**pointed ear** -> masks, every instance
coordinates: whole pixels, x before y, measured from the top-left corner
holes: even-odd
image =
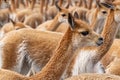
[[[9,18],[13,25],[14,25],[17,23],[14,21],[10,18]]]
[[[8,9],[12,14],[13,10],[12,12],[11,6],[8,6]]]
[[[70,5],[67,3],[65,6],[66,9],[68,9]]]
[[[58,1],[56,1],[55,4],[56,8],[60,11],[62,10],[58,5]]]
[[[77,12],[75,10],[74,15],[74,17],[78,19],[79,19],[79,16]]]
[[[21,18],[20,21],[21,22],[23,23],[25,20],[25,16]]]
[[[100,3],[101,6],[111,9],[115,9],[114,5],[107,3]]]
[[[96,4],[99,9],[101,7],[100,2],[99,0],[96,0]]]
[[[68,15],[68,23],[69,23],[72,30],[76,29],[75,28],[75,24],[74,19],[70,13]]]

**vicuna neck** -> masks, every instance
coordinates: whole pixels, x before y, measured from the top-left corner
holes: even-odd
[[[58,47],[57,48],[55,52],[50,60],[42,70],[41,72],[37,74],[32,77],[31,78],[31,79],[36,80],[59,80],[64,72],[64,71],[66,68],[66,67],[70,61],[70,60],[73,55],[74,50],[73,52],[72,39],[72,33],[70,29],[71,28],[69,28],[61,40]]]
[[[61,23],[61,22],[58,21],[58,16],[60,15],[56,15],[56,17],[55,17],[50,25],[50,26],[47,27],[47,30],[54,31],[58,28]]]
[[[45,2],[45,11],[49,10],[48,9],[48,6],[49,2],[48,0]]]
[[[36,1],[37,0],[32,0],[32,2],[30,6],[30,8],[32,11],[35,5]]]
[[[62,6],[63,2],[63,0],[59,0],[59,3],[58,3],[60,7]]]
[[[45,4],[45,0],[41,0],[40,3],[41,4],[40,7],[40,13],[44,14],[43,13],[43,8]]]
[[[95,14],[93,15],[94,17],[92,22],[91,23],[91,28],[94,29],[97,27],[95,26],[97,22],[97,16],[99,9],[97,7],[95,10]]]
[[[16,9],[15,0],[11,0],[11,7],[13,12],[16,12]]]
[[[95,58],[96,61],[98,61],[106,54],[104,53],[108,53],[107,52],[111,46],[115,37],[116,33],[118,29],[118,25],[119,25],[116,21],[115,23],[114,16],[114,12],[112,9],[109,13],[109,15],[108,15],[105,23],[104,28],[102,32],[102,35],[104,39],[104,43],[99,47],[97,51],[98,51],[97,58],[98,59]]]
[[[103,19],[97,19],[98,14],[99,10],[99,8],[96,8],[96,9],[92,23],[91,28],[96,32],[100,34],[101,34],[103,27],[102,26],[104,25],[105,21],[104,17]]]

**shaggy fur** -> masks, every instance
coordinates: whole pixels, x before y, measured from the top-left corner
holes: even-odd
[[[41,72],[31,77],[30,76],[30,80],[41,80],[39,79],[49,80],[53,79],[55,80],[59,80],[64,72],[66,68],[66,67],[70,61],[73,55],[74,51],[78,48],[85,46],[92,45],[90,46],[94,46],[98,45],[95,43],[99,42],[99,40],[100,36],[92,31],[88,26],[87,24],[79,20],[76,20],[71,23],[72,18],[69,17],[70,21],[69,19],[68,21],[71,26],[71,30],[69,27],[68,29],[62,38],[60,42],[58,47],[56,48],[55,53],[50,60],[42,70]],[[30,29],[26,29],[24,30],[14,31],[8,34],[6,38],[2,39],[2,41],[6,43],[3,44],[6,44],[7,42],[5,41],[10,41],[10,45],[9,45],[8,44],[3,46],[4,47],[3,50],[6,49],[14,52],[11,53],[10,51],[7,55],[6,51],[3,51],[3,59],[2,59],[4,62],[2,67],[5,68],[5,67],[9,69],[11,68],[9,67],[16,64],[17,54],[15,53],[17,49],[16,50],[15,46],[18,46],[20,42],[25,40],[26,45],[27,44],[24,49],[29,52],[29,53],[26,54],[29,54],[32,59],[34,59],[34,54],[30,54],[32,53],[28,51],[30,51],[32,49],[28,50],[30,46],[28,47],[28,42],[31,42],[32,38],[33,39],[35,46],[36,44],[36,40],[40,41],[40,43],[38,43],[37,44],[40,44],[42,47],[41,39],[42,41],[42,36],[43,38],[47,38],[49,39],[43,39],[43,44],[44,44],[45,40],[51,39],[49,40],[54,41],[58,40],[56,39],[56,40],[51,38],[52,36],[56,38],[55,36],[52,35],[52,33],[50,37],[50,32],[49,34],[48,32],[50,38],[46,37],[45,34],[48,34],[45,32],[41,32]],[[92,33],[85,36],[82,34],[79,33],[83,32],[87,30],[90,33]],[[12,40],[8,40],[8,35],[14,36],[14,39]],[[36,39],[32,37],[31,38],[30,34],[34,36],[35,38],[35,34],[38,34],[41,33],[40,35],[36,35],[37,37],[37,39]],[[29,43],[29,46],[30,44],[32,48],[34,43]],[[15,43],[14,45],[13,44],[11,45],[11,42],[11,41]],[[10,60],[8,61],[12,63],[8,63],[7,59],[9,59]],[[25,30],[26,34],[22,34],[20,33],[24,33]],[[58,38],[58,35],[57,34],[53,34],[56,35]],[[40,36],[40,39],[38,39],[38,36]],[[14,48],[8,46],[14,46]],[[41,60],[43,59],[38,58],[36,60],[40,59]],[[34,46],[34,49],[35,47],[37,50],[37,47]],[[13,34],[16,33],[15,35],[10,35]],[[14,42],[13,40],[18,40]],[[54,44],[55,46],[55,43],[51,44],[53,45]],[[43,47],[42,51],[45,48]],[[22,77],[20,75],[20,77],[18,79]],[[51,42],[49,41],[48,41],[49,43]],[[44,46],[46,46],[47,45],[43,45]],[[11,56],[12,58],[12,59],[10,58]],[[15,73],[12,74],[15,75]],[[40,51],[40,48],[38,48],[39,49]],[[9,50],[12,49],[14,50]],[[38,52],[37,55],[38,57]],[[4,64],[6,63],[7,65]],[[29,36],[27,36],[28,34]],[[16,39],[15,37],[16,35]],[[41,58],[43,58],[42,56]],[[25,36],[26,35],[26,38]],[[7,37],[7,40],[6,39]],[[89,40],[86,40],[87,39]],[[85,40],[87,41],[84,41]],[[91,43],[93,44],[90,44]],[[36,53],[36,50],[35,51]],[[43,57],[43,54],[42,55]]]
[[[70,78],[64,80],[119,80],[120,78],[119,76],[112,75],[108,74],[92,74],[88,73],[90,74],[81,74],[77,76],[74,76]]]

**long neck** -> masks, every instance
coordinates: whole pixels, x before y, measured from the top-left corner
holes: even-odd
[[[83,5],[86,9],[87,8],[87,4],[86,0],[83,0]]]
[[[32,0],[32,2],[30,6],[30,8],[32,11],[35,5],[36,1],[37,0]]]
[[[26,0],[25,5],[26,9],[29,5],[29,0]]]
[[[98,19],[97,21],[97,16],[99,9],[100,8],[96,8],[94,14],[93,12],[94,16],[93,14],[93,19],[91,23],[91,28],[94,30],[98,27],[96,26],[97,24]]]
[[[13,12],[16,12],[16,9],[15,0],[11,0],[11,7]]]
[[[93,16],[94,16],[93,20],[92,21],[91,28],[96,32],[100,34],[102,33],[100,32],[102,32],[105,21],[105,18],[101,19],[98,19],[97,16],[99,9],[100,8],[96,8],[96,10]]]
[[[72,3],[72,1],[71,0],[67,0],[67,4],[71,5]]]
[[[43,13],[43,8],[45,4],[45,0],[41,0],[40,3],[40,13],[44,14]]]
[[[111,46],[115,37],[116,33],[118,29],[118,25],[119,25],[116,21],[115,23],[114,16],[114,12],[112,9],[107,17],[107,21],[106,19],[105,25],[103,30],[102,35],[104,39],[104,43],[99,47],[97,51],[98,51],[97,54],[98,52],[97,57],[98,58],[94,60],[99,61],[107,52]]]
[[[2,3],[2,0],[0,0],[0,7]]]
[[[80,6],[78,7],[82,6],[82,0],[79,0],[78,6]]]
[[[55,2],[55,0],[50,0],[52,1],[51,6],[53,6]]]
[[[19,8],[19,0],[16,0],[15,5],[16,3],[16,8]]]
[[[88,9],[91,9],[92,7],[93,0],[89,0],[88,5]]]
[[[46,0],[45,5],[45,11],[49,10],[48,9],[48,6],[49,0]]]
[[[72,40],[72,33],[70,29],[70,27],[65,34],[60,42],[58,47],[57,48],[55,52],[50,60],[42,70],[41,72],[37,74],[32,77],[31,76],[31,80],[59,80],[62,75],[63,74],[65,69],[66,69],[66,67],[68,64],[70,60],[73,55],[73,50],[71,49],[73,49],[71,44]]]
[[[59,6],[61,7],[63,3],[63,0],[59,0]]]
[[[18,6],[17,4],[15,5],[19,7],[19,5],[23,5],[22,6],[27,8],[26,5],[26,3],[22,0],[18,0]],[[27,2],[29,0],[24,0]]]
[[[61,22],[58,21],[59,14],[58,16],[57,14],[53,21],[50,25],[50,26],[47,27],[47,30],[54,31],[58,28],[61,23]]]

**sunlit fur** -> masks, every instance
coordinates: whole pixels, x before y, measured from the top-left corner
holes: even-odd
[[[32,60],[32,62],[35,62],[36,64],[36,66],[39,65],[38,67],[43,67],[48,61],[52,55],[54,51],[57,46],[59,41],[62,36],[61,34],[53,32],[46,32],[38,31],[30,29],[22,29],[18,31],[15,31],[11,32],[4,37],[1,42],[5,42],[3,43],[5,44],[2,49],[3,51],[3,59],[1,60],[4,60],[2,67],[2,68],[6,69],[15,70],[13,69],[17,62],[16,61],[18,57],[18,53],[15,53],[19,50],[18,46],[22,43],[21,42],[25,40],[26,48],[25,48],[28,53],[25,54],[29,55]],[[89,45],[94,46],[98,45],[95,43],[99,42],[98,38],[100,38],[100,36],[91,30],[85,22],[79,20],[75,20],[75,29],[74,29],[68,33],[65,34],[70,34],[68,35],[72,37],[66,41],[68,42],[69,40],[73,40],[72,41],[71,45],[73,46],[71,50],[70,48],[70,51],[73,50],[73,52],[79,47],[87,46]],[[84,31],[88,31],[90,33],[86,36],[84,36],[80,33]],[[48,74],[51,74],[52,76],[52,72]],[[40,44],[41,45],[36,45],[36,44]],[[12,59],[10,58],[7,57],[12,57]],[[5,49],[7,49],[7,53],[6,51]],[[58,63],[59,65],[62,63]],[[63,46],[62,44],[59,45]],[[12,45],[11,43],[12,40]],[[8,61],[9,58],[9,63]],[[63,65],[65,65],[64,63]],[[90,44],[91,43],[93,44]],[[13,54],[15,55],[12,55]],[[59,75],[58,76],[59,78]]]
[[[65,23],[66,23],[68,18],[68,14],[70,13],[68,9],[60,8],[63,10],[60,10],[53,20],[47,21],[43,23],[36,28],[39,30],[45,30],[54,31],[65,32],[67,30],[68,26],[65,26],[68,24],[61,26],[60,25],[60,24]]]
[[[70,78],[64,80],[111,80],[109,79],[114,80],[119,80],[120,78],[119,76],[107,74],[97,74],[93,73],[95,74],[85,73],[87,74],[81,74],[77,76],[70,77]]]

